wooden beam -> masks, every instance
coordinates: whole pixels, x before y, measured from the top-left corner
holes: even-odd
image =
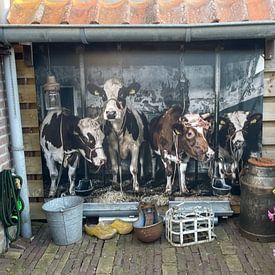
[[[262,141],[263,145],[275,145],[275,121],[273,122],[263,122],[263,136]]]
[[[35,103],[37,102],[36,93],[36,89],[34,84],[25,85],[18,85],[19,93],[19,99],[20,103]]]
[[[42,173],[42,169],[41,158],[40,156],[38,157],[25,157],[26,165],[27,174],[31,175],[33,174],[37,174],[41,175]]]
[[[275,97],[266,97],[265,99],[264,97],[263,108],[263,121],[275,121]]]
[[[263,157],[274,159],[275,159],[275,145],[264,145],[262,149],[262,153]]]
[[[39,133],[24,133],[23,139],[24,141],[24,150],[27,151],[39,151],[41,150],[39,140]]]
[[[22,127],[38,127],[38,113],[36,109],[21,109],[22,125]]]
[[[44,197],[44,192],[43,181],[41,180],[28,180],[29,197]]]
[[[42,210],[42,205],[45,203],[41,202],[30,202],[30,215],[32,220],[45,220],[46,218],[46,217],[43,211]]]
[[[17,78],[34,78],[34,69],[33,67],[29,67],[25,65],[24,60],[16,60],[16,64]]]

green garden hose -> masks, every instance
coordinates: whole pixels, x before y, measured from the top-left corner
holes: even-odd
[[[14,241],[18,238],[20,231],[21,217],[20,215],[23,210],[24,206],[23,200],[20,196],[20,191],[22,184],[22,177],[12,175],[11,170],[5,170],[0,173],[0,219],[5,229],[6,236],[10,241]],[[11,236],[9,232],[8,227],[12,226],[16,225],[16,232],[15,236]]]

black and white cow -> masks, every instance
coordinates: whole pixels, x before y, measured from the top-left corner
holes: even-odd
[[[188,114],[182,115],[182,108],[178,106],[174,106],[168,110],[162,115],[153,119],[150,123],[150,133],[152,148],[156,154],[160,155],[162,161],[164,165],[167,179],[166,186],[166,193],[172,193],[172,181],[173,167],[172,163],[179,163],[180,179],[179,177],[180,185],[180,192],[183,193],[188,191],[185,181],[185,174],[190,157],[200,161],[204,161],[211,160],[215,152],[210,148],[206,139],[206,135],[210,124],[205,119],[211,114],[198,115],[200,114]]]
[[[147,120],[144,114],[126,106],[126,97],[129,95],[134,95],[140,88],[140,84],[134,82],[127,87],[123,86],[123,83],[117,79],[113,78],[108,80],[104,83],[103,87],[99,87],[91,83],[88,86],[88,90],[94,95],[101,96],[104,103],[103,110],[103,117],[106,123],[105,125],[106,129],[105,133],[108,141],[108,148],[111,162],[113,178],[114,183],[118,181],[118,172],[120,176],[120,184],[122,184],[121,179],[121,165],[119,165],[120,159],[126,159],[129,154],[131,155],[130,172],[132,176],[133,184],[133,190],[137,192],[139,189],[139,185],[137,173],[138,173],[138,162],[140,159],[141,173],[141,178],[143,175],[143,157],[139,158],[139,154],[141,145],[145,140],[148,135],[148,125]]]
[[[241,111],[234,111],[236,112],[227,113],[222,117],[219,118],[219,131],[218,135],[219,143],[219,158],[216,162],[216,176],[222,179],[229,178],[227,179],[236,180],[239,175],[239,170],[243,161],[245,164],[250,156],[258,156],[260,149],[259,142],[261,133],[262,121],[262,115],[258,113],[254,114],[250,114],[249,112]],[[209,171],[211,176],[213,171],[213,166],[211,166]],[[213,140],[209,142],[213,145],[214,130],[211,139]]]
[[[74,194],[75,182],[75,174],[79,161],[80,154],[88,161],[97,166],[102,166],[106,161],[106,157],[103,150],[102,144],[104,137],[104,135],[101,129],[98,121],[90,118],[85,118],[81,119],[73,115],[70,115],[61,111],[50,111],[42,122],[40,133],[40,143],[43,150],[47,166],[49,170],[51,181],[51,185],[49,195],[50,197],[55,196],[57,187],[56,182],[58,175],[58,170],[56,164],[58,163],[64,167],[68,167],[68,175],[70,184],[69,191],[70,194]]]

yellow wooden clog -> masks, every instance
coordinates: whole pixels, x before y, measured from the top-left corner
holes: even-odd
[[[88,235],[93,236],[95,236],[100,239],[105,240],[110,239],[116,235],[117,232],[118,231],[109,224],[99,223],[95,226],[89,226],[86,224],[84,225],[85,231]]]
[[[118,219],[114,221],[111,225],[112,228],[116,229],[118,233],[123,235],[128,234],[133,230],[133,225],[130,223],[123,221],[119,219]]]

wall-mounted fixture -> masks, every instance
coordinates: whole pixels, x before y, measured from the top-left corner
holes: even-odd
[[[55,76],[51,75],[50,74],[47,78],[47,80],[46,85],[45,83],[43,87],[45,94],[44,93],[45,99],[45,106],[47,111],[58,110],[62,109],[61,108],[60,91],[60,84],[56,82]]]

